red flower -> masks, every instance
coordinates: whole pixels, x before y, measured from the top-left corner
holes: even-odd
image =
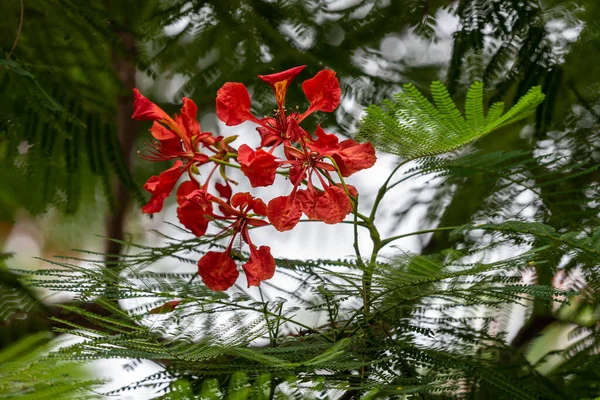
[[[285,108],[285,97],[290,83],[306,66],[300,66],[279,73],[268,75],[259,75],[260,79],[271,85],[274,91],[278,108],[274,117],[267,117],[260,119],[253,115],[250,109],[250,96],[245,86],[240,83],[226,83],[217,93],[217,115],[226,125],[231,126],[237,125],[245,121],[251,121],[260,125],[258,130],[262,138],[262,146],[271,146],[275,147],[282,143],[289,145],[290,141],[297,142],[299,137],[307,135],[297,124],[315,111],[331,112],[339,105],[341,94],[341,89],[333,71],[329,70],[322,70],[312,78],[305,81],[302,85],[303,90],[310,104],[309,108],[304,113],[290,112]]]
[[[226,161],[235,155],[235,151],[229,147],[230,138],[214,137],[210,132],[201,132],[200,126],[196,118],[197,108],[193,101],[187,98],[183,98],[183,104],[179,115],[173,119],[169,116],[159,107],[143,96],[138,89],[133,89],[135,98],[133,118],[140,120],[150,120],[155,121],[149,131],[156,140],[149,144],[150,151],[142,156],[151,161],[161,161],[173,159],[178,160],[180,172],[178,177],[186,171],[191,175],[192,168],[197,167],[210,161],[210,157],[200,151],[200,145],[215,154],[212,157]],[[168,196],[173,187],[166,191],[161,187],[155,190],[159,177],[152,177],[146,184],[145,188],[153,194],[158,189],[162,194],[166,193],[162,199],[153,197],[142,210],[147,213],[153,213],[161,210],[164,198]],[[191,213],[192,205],[181,203],[178,212],[183,215]],[[189,221],[186,226],[195,233],[202,230],[197,226],[191,229]],[[183,217],[187,221],[191,220],[187,217]],[[179,160],[185,160],[184,164]],[[219,166],[217,164],[213,170]]]
[[[144,186],[145,190],[152,194],[152,196],[148,203],[142,208],[142,212],[149,214],[158,212],[162,209],[164,201],[170,194],[183,172],[182,165],[184,164],[179,160],[177,160],[173,167],[163,172],[158,176],[152,176]]]
[[[154,161],[182,158],[198,164],[209,162],[209,157],[199,151],[199,145],[202,144],[209,148],[216,143],[218,139],[208,132],[201,132],[199,124],[196,118],[197,108],[193,101],[187,98],[183,98],[183,104],[179,115],[174,119],[169,116],[159,107],[143,96],[138,89],[133,89],[135,97],[133,118],[140,120],[151,120],[155,121],[150,130],[153,137],[159,141],[150,143],[150,153],[144,157]]]
[[[335,160],[340,172],[343,177],[348,177],[361,170],[369,168],[376,162],[375,150],[372,143],[368,142],[360,144],[350,138],[341,142],[339,146],[339,150],[332,154],[332,158]]]
[[[342,176],[346,177],[359,170],[372,166],[376,159],[374,149],[370,143],[360,144],[350,139],[340,143],[335,135],[325,133],[319,125],[316,131],[317,139],[303,138],[300,143],[301,148],[286,146],[284,151],[287,159],[279,164],[288,164],[290,168],[290,179],[294,187],[290,195],[278,197],[269,202],[267,215],[273,226],[280,231],[290,230],[297,224],[303,212],[310,220],[319,220],[329,224],[340,223],[352,210],[352,203],[344,189],[338,185],[329,183],[334,180],[329,174],[337,169],[333,164],[329,163],[329,158],[333,159],[338,167]],[[322,190],[318,190],[313,186],[312,179],[314,173],[321,183]],[[303,179],[307,179],[307,190],[299,190],[299,185]]]
[[[261,246],[255,250],[254,246],[250,246],[251,255],[250,256],[249,261],[242,266],[246,275],[248,286],[259,286],[261,281],[269,279],[273,277],[275,271],[276,265],[275,261],[270,253],[270,247],[266,246]]]
[[[214,219],[212,200],[212,196],[204,190],[199,190],[199,185],[194,181],[186,181],[180,185],[177,191],[177,201],[179,206],[177,209],[177,215],[180,222],[194,234],[199,237],[203,236],[206,232],[210,220]]]
[[[249,120],[259,125],[258,130],[262,138],[261,147],[271,146],[270,150],[253,149],[244,144],[236,151],[228,145],[237,137],[216,137],[207,132],[202,132],[196,119],[197,107],[190,99],[184,98],[180,114],[172,117],[134,89],[135,101],[133,119],[154,121],[150,131],[154,139],[145,158],[156,161],[175,159],[174,166],[157,176],[150,177],[144,188],[153,195],[142,211],[148,214],[160,211],[166,198],[173,190],[182,174],[187,171],[191,178],[177,189],[177,214],[181,223],[198,237],[205,235],[211,220],[222,229],[215,237],[231,237],[225,252],[209,251],[198,262],[198,272],[206,286],[213,290],[224,291],[234,285],[239,275],[238,267],[231,255],[238,236],[249,246],[250,257],[242,266],[247,278],[248,287],[257,286],[274,275],[276,263],[268,246],[255,246],[250,237],[250,228],[268,225],[267,219],[279,231],[291,230],[299,221],[303,213],[311,220],[319,220],[329,224],[341,222],[353,209],[353,198],[358,195],[355,188],[342,182],[336,184],[336,177],[347,177],[360,170],[371,167],[376,159],[375,150],[370,143],[360,144],[351,139],[340,142],[336,136],[324,132],[319,125],[313,137],[299,125],[305,118],[315,111],[332,112],[340,104],[341,92],[339,83],[332,70],[323,70],[301,84],[310,106],[302,113],[287,110],[285,99],[290,84],[306,66],[300,66],[278,73],[258,77],[273,88],[277,104],[274,116],[259,119],[252,114],[250,94],[242,83],[228,82],[219,89],[216,100],[218,117],[230,127]],[[293,187],[290,195],[273,198],[268,205],[248,193],[233,193],[224,169],[234,157],[253,188],[272,185],[279,167],[289,168],[289,177]],[[212,160],[215,164],[202,185],[193,178],[200,173],[197,167]],[[208,192],[208,184],[218,167],[225,183],[214,184],[218,196]],[[172,311],[179,303],[175,300],[155,309],[151,313]],[[274,157],[273,150],[283,143],[283,158]],[[210,157],[200,149],[213,153]]]
[[[280,164],[272,154],[268,153],[261,149],[257,150],[256,152],[246,145],[244,144],[239,147],[237,160],[241,165],[241,170],[249,180],[252,187],[268,186],[272,185],[275,179],[277,169]]]
[[[225,252],[221,252],[209,251],[198,261],[198,273],[202,278],[203,281],[209,289],[217,291],[223,291],[229,289],[235,282],[239,275],[236,264],[229,256],[230,248]]]
[[[370,168],[376,161],[376,156],[374,146],[369,142],[360,144],[352,139],[348,139],[338,143],[337,136],[330,134],[326,134],[320,126],[317,126],[316,132],[317,140],[309,141],[306,142],[307,147],[323,156],[331,156],[335,161],[343,177],[348,177],[360,170]]]
[[[322,192],[317,192],[313,186],[310,184],[307,190],[300,190],[297,195],[298,199],[302,205],[302,209],[309,219],[322,221],[328,224],[335,224],[344,220],[345,216],[352,211],[352,204],[346,192],[340,187],[332,185],[326,186]]]
[[[227,249],[223,253],[209,252],[199,260],[199,273],[207,286],[214,290],[225,290],[232,286],[237,276],[237,270],[234,262],[230,257],[235,238],[239,234],[244,242],[249,245],[251,255],[249,261],[242,266],[247,274],[248,286],[259,285],[261,281],[272,277],[275,269],[275,263],[268,246],[262,246],[257,249],[250,239],[249,232],[249,226],[264,226],[269,224],[260,217],[264,217],[267,213],[267,207],[261,199],[254,198],[248,192],[234,194],[229,204],[216,197],[212,196],[207,201],[218,203],[223,214],[222,216],[211,214],[211,218],[232,222],[224,231],[232,231],[232,236]],[[186,195],[187,200],[199,195],[200,189]],[[213,265],[218,271],[213,271],[209,265]],[[232,273],[235,268],[236,274]]]
[[[302,203],[293,195],[276,197],[269,202],[267,208],[267,213],[270,223],[279,231],[285,231],[293,229],[300,219],[302,214]]]

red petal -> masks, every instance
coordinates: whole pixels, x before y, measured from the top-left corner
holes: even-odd
[[[134,112],[132,118],[139,120],[148,120],[161,121],[166,120],[170,118],[163,110],[140,93],[138,89],[134,87],[133,91],[134,95]]]
[[[261,147],[266,147],[274,145],[277,141],[281,139],[281,134],[273,129],[264,127],[258,127],[257,130],[261,137]],[[265,124],[268,119],[263,119],[258,123]]]
[[[270,247],[266,246],[262,246],[256,250],[251,245],[251,255],[249,261],[242,266],[246,274],[248,283],[248,287],[253,286],[259,286],[261,281],[269,279],[273,277],[275,271],[276,265],[275,261],[270,252]]]
[[[292,81],[306,66],[298,66],[278,73],[267,75],[259,75],[258,77],[273,87],[275,93],[277,104],[281,107],[283,106],[286,94],[287,89]]]
[[[229,256],[228,252],[219,252],[209,251],[198,261],[198,273],[202,278],[203,281],[209,289],[217,291],[223,291],[233,286],[239,275],[236,264]]]
[[[158,122],[155,121],[150,129],[152,136],[156,139],[161,141],[177,139],[179,141],[177,134],[168,129]]]
[[[200,188],[198,183],[192,180],[190,180],[183,182],[178,188],[176,194],[177,199],[177,203],[180,205],[184,203],[186,201],[185,197],[186,197],[191,193]]]
[[[258,77],[268,84],[273,85],[280,82],[286,81],[290,82],[307,66],[305,65],[296,67],[277,73],[266,75],[258,75]]]
[[[309,138],[310,136],[307,131],[300,127],[297,120],[295,116],[289,116],[287,119],[287,124],[286,137],[290,140],[294,142],[299,142],[303,136]]]
[[[158,176],[152,176],[144,186],[145,190],[152,194],[152,196],[148,203],[142,208],[142,212],[145,213],[150,214],[158,212],[162,209],[164,201],[170,194],[183,172],[181,168],[183,164],[180,160],[177,160],[173,167],[163,172]]]
[[[250,96],[247,89],[243,84],[234,82],[227,82],[217,92],[216,106],[218,118],[228,126],[234,126],[242,123],[248,120],[258,123],[258,119],[251,113],[250,108],[251,103]]]
[[[237,159],[240,164],[248,164],[255,157],[254,150],[247,145],[246,144],[242,144],[239,148],[238,150],[238,154]]]
[[[255,152],[248,146],[244,144],[238,149],[238,162],[242,165],[241,170],[249,180],[252,187],[269,186],[273,184],[279,164],[276,160],[276,157],[260,149]]]
[[[295,186],[299,184],[303,179],[306,179],[306,168],[301,165],[294,165],[290,170],[289,175],[291,183]]]
[[[237,193],[232,197],[231,202],[231,206],[237,208],[239,208],[247,204],[251,204],[253,200],[253,196],[248,192],[239,192],[241,193]]]
[[[320,219],[315,210],[317,201],[318,199],[318,195],[314,188],[310,188],[306,190],[299,190],[297,193],[297,200],[301,203],[302,209],[305,215],[311,220],[320,220]]]
[[[230,201],[232,194],[232,189],[228,182],[226,180],[225,184],[215,183],[215,187],[220,196],[226,200],[228,202]]]
[[[307,146],[313,151],[315,151],[322,155],[329,155],[338,150],[339,150],[339,141],[336,135],[330,134],[325,133],[323,129],[318,125],[315,132],[318,140],[307,142]]]
[[[246,205],[257,214],[265,216],[267,215],[267,207],[261,198],[256,198],[247,192],[241,192],[235,194],[231,200],[231,206],[236,208],[240,208]]]
[[[210,220],[203,217],[203,212],[212,212],[212,205],[210,210],[203,210],[202,207],[191,202],[186,202],[177,208],[177,214],[179,221],[197,237],[202,237],[206,233]]]
[[[200,127],[199,123],[196,119],[197,107],[191,99],[187,98],[183,98],[183,103],[180,114],[176,120],[178,124],[182,127],[185,133],[187,138],[191,138],[195,136],[200,135]],[[192,141],[187,141],[190,143]]]
[[[302,214],[302,204],[292,196],[281,196],[273,199],[268,203],[267,210],[267,216],[272,225],[279,231],[284,231],[291,230],[298,222]]]
[[[333,158],[338,166],[343,177],[348,177],[358,171],[369,168],[374,165],[377,159],[373,145],[369,142],[360,144],[350,138],[340,143],[341,144],[338,151],[332,155]]]
[[[186,181],[179,186],[177,193],[177,197],[179,206],[177,209],[177,214],[179,221],[195,235],[199,237],[203,236],[206,232],[209,223],[213,214],[213,206],[211,200],[212,196],[204,190],[197,189],[198,185],[191,181]]]
[[[303,114],[302,119],[312,112],[316,111],[331,112],[340,104],[341,92],[340,86],[334,71],[325,69],[319,72],[313,78],[303,81],[302,88],[306,96],[310,103],[309,109]]]
[[[199,124],[196,118],[197,114],[197,107],[193,101],[193,100],[183,97],[183,104],[180,113],[183,122],[188,132],[194,135],[199,135],[200,133]]]
[[[181,302],[180,300],[174,300],[166,302],[162,305],[155,308],[154,308],[147,313],[149,314],[164,314],[172,312]]]
[[[251,207],[254,212],[255,213],[263,216],[267,216],[267,207],[263,200],[259,198],[254,198],[252,202]]]
[[[335,224],[344,220],[345,216],[352,211],[352,205],[350,199],[343,189],[336,186],[327,186],[322,194],[320,194],[315,206],[315,217],[320,220],[328,224]]]

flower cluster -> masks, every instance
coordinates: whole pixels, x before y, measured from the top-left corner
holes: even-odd
[[[258,286],[261,281],[272,278],[275,270],[275,262],[268,246],[256,247],[250,239],[249,228],[270,225],[281,231],[290,230],[297,224],[303,214],[310,219],[332,224],[340,223],[353,209],[353,199],[357,194],[356,189],[342,180],[358,171],[371,167],[376,161],[375,151],[370,143],[360,144],[350,138],[340,142],[335,135],[325,133],[321,127],[317,126],[314,136],[299,125],[314,111],[331,112],[340,104],[341,90],[334,71],[325,69],[303,82],[302,89],[310,105],[304,112],[288,110],[285,105],[286,92],[291,82],[305,67],[300,66],[279,73],[258,76],[273,88],[277,104],[274,115],[258,118],[251,111],[251,100],[248,90],[242,83],[228,82],[218,90],[216,101],[217,117],[230,127],[249,121],[255,123],[262,143],[256,150],[243,143],[237,150],[230,145],[238,136],[224,137],[202,132],[196,118],[197,108],[191,99],[184,98],[180,114],[173,118],[134,89],[135,100],[133,119],[154,121],[150,131],[155,140],[148,144],[150,150],[142,156],[153,161],[176,160],[172,167],[148,180],[144,187],[153,197],[141,210],[145,213],[157,213],[186,171],[188,180],[180,184],[176,192],[178,217],[181,223],[198,237],[205,235],[210,222],[221,228],[220,236],[231,236],[229,244],[224,252],[209,251],[198,261],[198,273],[211,290],[226,290],[234,284],[239,274],[235,261],[231,257],[234,241],[239,236],[250,248],[249,261],[242,265],[249,286]],[[273,198],[268,204],[246,192],[233,194],[231,184],[237,184],[227,176],[225,167],[238,165],[253,188],[273,185],[278,173],[288,177],[292,187],[290,194]],[[212,164],[210,172],[201,184],[198,166]],[[214,191],[208,186],[218,168],[225,183],[214,182]]]

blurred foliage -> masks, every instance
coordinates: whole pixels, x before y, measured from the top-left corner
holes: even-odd
[[[73,399],[85,399],[100,398],[92,393],[92,389],[103,382],[88,378],[80,363],[60,361],[46,355],[51,350],[48,343],[52,336],[49,332],[42,332],[37,334],[23,337],[16,343],[0,351],[0,398],[13,399],[29,399],[33,400],[44,399],[68,400]]]

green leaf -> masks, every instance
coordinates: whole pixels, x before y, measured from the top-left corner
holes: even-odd
[[[540,86],[533,87],[503,116],[504,103],[493,103],[486,117],[483,106],[483,83],[475,82],[468,91],[465,104],[465,112],[463,116],[452,100],[445,86],[439,82],[432,82],[431,92],[435,105],[430,102],[411,84],[404,85],[404,91],[396,94],[393,101],[384,101],[382,106],[368,106],[366,115],[362,121],[358,137],[359,141],[371,141],[375,147],[383,151],[397,155],[407,160],[440,154],[455,150],[484,136],[495,130],[529,116],[544,99]]]

